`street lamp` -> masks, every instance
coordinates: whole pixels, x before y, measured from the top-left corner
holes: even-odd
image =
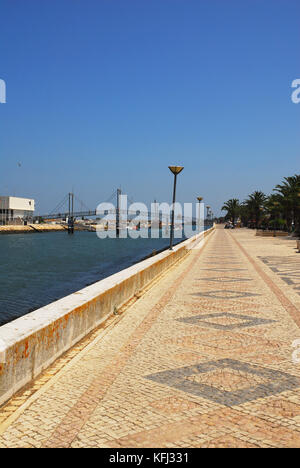
[[[200,206],[201,208],[201,202],[203,199],[203,197],[199,197],[201,196],[197,197],[198,203],[199,201],[198,216],[198,223],[199,233],[200,231],[200,223],[201,211]]]
[[[207,211],[207,222],[209,218],[209,212],[211,207],[207,205],[206,207]]]
[[[173,248],[174,230],[174,212],[176,196],[176,189],[177,175],[185,168],[181,166],[169,166],[170,171],[174,174],[174,178],[173,195],[173,200],[171,218],[171,224],[170,243],[170,250],[174,249]]]

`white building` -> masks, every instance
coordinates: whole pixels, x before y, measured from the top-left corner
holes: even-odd
[[[32,217],[35,209],[35,203],[33,199],[19,198],[18,197],[0,196],[0,224],[16,224],[21,223],[25,220]]]

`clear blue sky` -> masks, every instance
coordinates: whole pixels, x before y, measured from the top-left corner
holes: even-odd
[[[7,83],[7,104],[0,104],[0,194],[35,197],[39,213],[52,209],[71,188],[91,207],[107,198],[119,184],[137,201],[150,202],[154,197],[161,201],[170,201],[172,178],[167,168],[168,164],[181,164],[186,167],[179,180],[178,195],[179,201],[191,201],[201,194],[217,214],[223,201],[233,197],[242,199],[255,189],[269,192],[285,176],[299,173],[299,140],[300,106],[291,102],[291,81],[300,77],[299,48],[300,0],[6,0],[1,0],[0,59],[0,77]]]

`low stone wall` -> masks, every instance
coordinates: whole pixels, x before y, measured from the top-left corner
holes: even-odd
[[[44,223],[42,224],[15,225],[10,225],[0,226],[0,235],[11,234],[37,233],[60,232],[69,230],[67,224],[54,224]],[[97,229],[91,229],[90,226],[81,225],[76,223],[74,227],[74,231],[91,231],[91,230],[95,231]]]
[[[0,226],[0,234],[21,234],[25,233],[46,232],[58,232],[67,230],[67,226],[62,225],[58,224],[30,224],[26,225],[12,225]]]
[[[209,235],[215,228],[211,229],[179,244],[172,251],[167,250],[109,277],[7,324],[0,328],[0,355],[2,359],[0,363],[0,405],[8,400],[13,394],[39,374],[56,359],[104,321],[114,312],[115,308],[119,308],[127,302],[150,283],[154,279],[177,262],[187,254],[195,242]]]
[[[269,237],[284,237],[289,236],[289,234],[288,232],[280,231],[271,231],[257,230],[256,232],[256,236]]]

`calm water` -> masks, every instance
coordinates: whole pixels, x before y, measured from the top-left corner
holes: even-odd
[[[4,235],[0,236],[0,326],[37,308],[41,307],[121,270],[135,263],[151,253],[154,249],[158,250],[168,246],[169,239],[161,239],[99,239],[93,232],[77,232],[72,236],[62,232],[55,233]]]

